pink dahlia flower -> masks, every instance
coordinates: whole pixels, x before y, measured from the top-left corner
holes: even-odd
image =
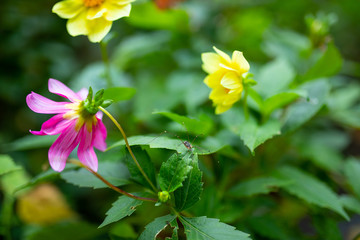
[[[106,129],[102,121],[102,112],[98,112],[94,114],[89,113],[84,106],[84,101],[87,97],[88,91],[84,89],[76,93],[59,81],[54,79],[49,79],[48,86],[50,92],[66,98],[72,102],[57,102],[53,101],[33,92],[26,97],[27,104],[32,111],[45,114],[57,114],[43,123],[40,131],[29,131],[35,135],[60,135],[50,148],[48,153],[49,163],[54,170],[59,172],[64,169],[68,157],[78,144],[78,157],[81,162],[96,172],[98,168],[98,160],[93,147],[105,152],[106,144],[105,140],[107,135]]]

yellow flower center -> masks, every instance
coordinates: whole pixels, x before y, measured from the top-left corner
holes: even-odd
[[[97,121],[96,116],[90,114],[85,110],[83,106],[83,102],[79,102],[77,103],[71,103],[66,105],[67,109],[68,108],[72,110],[68,112],[63,115],[63,118],[68,119],[77,119],[77,120],[75,127],[75,131],[79,131],[84,124],[89,132],[93,131],[92,130],[92,125],[96,125]]]
[[[84,0],[84,5],[87,7],[96,7],[102,4],[105,0]]]

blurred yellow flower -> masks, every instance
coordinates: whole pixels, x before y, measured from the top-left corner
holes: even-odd
[[[53,185],[49,184],[43,184],[38,186],[34,189],[19,198],[17,204],[17,211],[18,215],[23,222],[30,224],[39,224],[43,225],[58,222],[63,220],[76,218],[76,215],[70,208],[61,192]]]
[[[62,18],[69,19],[67,23],[67,30],[71,36],[87,35],[91,42],[100,42],[110,30],[112,25],[112,22],[120,18],[129,16],[131,8],[131,3],[135,0],[64,0],[55,4],[52,11]]]
[[[234,51],[231,58],[225,53],[215,47],[214,46],[215,53],[203,53],[202,56],[203,66],[202,64],[203,70],[209,74],[204,80],[205,84],[212,89],[209,97],[213,102],[216,108],[215,111],[216,114],[220,114],[230,109],[233,104],[240,99],[243,89],[243,81],[244,75],[248,72],[250,68],[249,64],[244,57],[242,52],[238,51]]]

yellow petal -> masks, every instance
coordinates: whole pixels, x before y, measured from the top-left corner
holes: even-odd
[[[114,21],[120,18],[124,17],[128,17],[130,14],[131,8],[131,4],[127,4],[121,5],[120,6],[121,2],[119,4],[115,4],[110,2],[105,2],[105,7],[107,8],[107,12],[105,15],[105,19],[109,21]]]
[[[208,75],[204,80],[204,82],[208,87],[213,88],[220,87],[220,83],[222,78],[224,74],[224,72],[222,71],[217,71],[213,73]]]
[[[232,65],[238,72],[239,70],[239,74],[241,74],[249,71],[250,67],[249,63],[247,61],[244,57],[242,52],[238,51],[234,51],[232,57]]]
[[[233,106],[231,105],[217,105],[215,111],[216,114],[221,114],[228,110]]]
[[[213,47],[217,54],[221,56],[225,62],[230,63],[231,63],[231,59],[230,58],[227,54],[222,51],[218,49],[214,46]]]
[[[91,20],[102,17],[107,11],[107,10],[104,6],[104,4],[100,5],[96,7],[94,7],[88,8],[87,15],[87,19],[90,20]]]
[[[226,93],[227,94],[224,88],[216,88],[212,90],[209,96],[209,100],[210,99],[217,103],[220,103],[224,101],[226,97]]]
[[[58,16],[62,18],[69,19],[74,17],[78,14],[85,8],[83,4],[82,0],[64,0],[66,1],[62,1],[55,4],[52,9],[52,12],[57,14]]]
[[[100,42],[107,34],[110,30],[112,25],[112,22],[107,20],[103,18],[96,18],[98,19],[91,20],[87,20],[87,23],[88,37],[91,42]]]
[[[69,19],[67,23],[67,29],[69,33],[71,36],[86,35],[88,34],[87,26],[86,21],[87,23],[86,16],[86,9],[83,10],[83,11],[79,13],[76,17]]]
[[[235,72],[228,72],[222,77],[221,81],[221,85],[226,88],[229,89],[233,90],[236,89],[241,89],[243,88],[241,80]]]
[[[210,74],[215,72],[219,70],[220,69],[221,57],[218,55],[214,53],[203,53],[201,56],[203,63],[202,67],[204,71]]]

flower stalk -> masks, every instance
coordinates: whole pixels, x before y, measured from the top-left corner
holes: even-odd
[[[71,163],[86,169],[90,172],[100,180],[108,186],[115,191],[119,193],[127,196],[134,199],[145,201],[153,202],[157,202],[157,200],[152,198],[148,198],[136,196],[121,189],[113,185],[101,176],[101,175],[94,171],[90,168],[83,164],[79,161],[74,160],[70,160]]]
[[[105,41],[101,41],[100,44],[100,46],[102,58],[105,68],[104,75],[105,73],[105,78],[107,82],[108,87],[111,87],[113,85],[111,76],[110,63],[107,50],[107,42]]]
[[[111,114],[106,110],[103,107],[99,106],[99,109],[107,115],[113,123],[114,123],[121,133],[123,137],[127,148],[132,158],[137,166],[139,170],[146,180],[148,182],[155,192],[159,191],[157,189],[144,171],[137,160],[130,146],[126,135],[122,127],[121,126]]]

